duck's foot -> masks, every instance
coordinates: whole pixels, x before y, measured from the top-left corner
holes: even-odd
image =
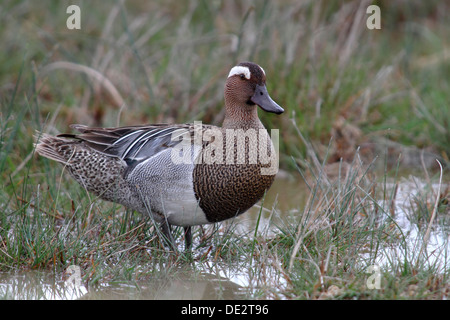
[[[192,237],[191,226],[187,226],[189,227],[184,227],[185,239],[185,251],[190,251],[192,247]]]
[[[161,230],[164,237],[164,238],[169,246],[175,251],[177,251],[177,247],[175,245],[175,241],[174,241],[171,229],[171,225],[166,221],[161,224]],[[185,245],[185,250],[189,252],[192,248],[192,235],[191,226],[186,226],[188,227],[184,227]]]
[[[169,247],[175,251],[177,251],[174,240],[172,234],[171,229],[171,225],[166,221],[162,223],[161,224],[161,229],[164,239],[169,246]]]

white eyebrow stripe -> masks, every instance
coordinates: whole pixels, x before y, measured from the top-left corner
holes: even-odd
[[[259,66],[262,71],[264,75],[266,75],[265,70],[260,66]]]
[[[249,68],[244,66],[236,66],[232,68],[228,76],[228,78],[232,76],[237,75],[244,74],[246,79],[250,79],[251,78],[251,74]]]

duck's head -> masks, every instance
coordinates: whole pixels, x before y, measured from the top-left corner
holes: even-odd
[[[251,108],[257,105],[267,112],[279,114],[283,113],[284,109],[277,104],[269,95],[266,86],[266,77],[264,69],[257,64],[250,62],[242,62],[230,70],[225,86],[225,101],[227,105],[229,104],[236,108],[236,107],[245,108]]]

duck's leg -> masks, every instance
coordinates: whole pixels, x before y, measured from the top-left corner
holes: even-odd
[[[191,226],[186,226],[188,227],[184,227],[185,237],[185,249],[186,251],[191,250],[192,244],[192,237]]]
[[[171,229],[171,225],[166,221],[165,221],[161,223],[161,230],[164,237],[167,242],[168,242],[169,246],[176,250],[175,243],[172,234]]]

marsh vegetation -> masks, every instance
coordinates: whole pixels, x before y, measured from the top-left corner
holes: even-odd
[[[28,274],[39,287],[63,287],[69,265],[80,267],[84,298],[121,297],[303,299],[445,299],[450,294],[449,224],[450,84],[448,4],[441,1],[380,1],[382,30],[367,30],[365,9],[371,1],[157,1],[145,2],[129,1],[81,3],[81,30],[66,29],[66,2],[3,1],[0,7],[1,22],[0,90],[0,298],[67,298],[66,294],[37,289],[20,278]],[[195,228],[193,253],[184,253],[182,229],[174,231],[180,251],[166,250],[150,218],[95,198],[64,173],[63,167],[34,155],[35,132],[63,133],[72,122],[105,127],[162,122],[179,123],[198,121],[220,125],[223,118],[223,84],[230,67],[243,60],[257,61],[264,68],[271,97],[287,111],[281,117],[259,114],[266,127],[280,129],[280,173],[275,185],[252,211],[230,222]],[[177,282],[192,289],[177,297]]]

